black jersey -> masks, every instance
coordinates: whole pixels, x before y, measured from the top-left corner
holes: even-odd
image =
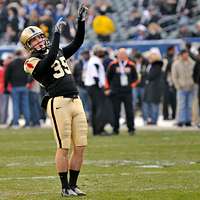
[[[79,48],[83,42],[84,38],[85,29],[84,22],[78,21],[78,27],[76,35],[73,41],[67,46],[61,49],[59,49],[60,34],[57,31],[54,35],[54,37],[51,48],[45,52],[37,52],[32,54],[30,58],[25,61],[24,68],[26,72],[32,74],[33,78],[39,82],[44,86],[50,97],[61,96],[70,96],[77,95],[78,91],[72,74],[70,70],[70,64],[69,59]]]
[[[40,61],[45,55],[46,54],[42,55],[33,54],[30,58],[26,60],[25,65],[25,70],[30,73],[32,74],[33,78],[39,82],[40,84],[44,86],[49,95],[49,96],[53,97],[58,96],[70,96],[77,95],[78,91],[72,74],[70,68],[70,64],[69,59],[65,59],[63,55],[62,50],[59,50],[56,59],[53,64],[46,68],[42,72],[38,71],[34,72],[34,69]]]

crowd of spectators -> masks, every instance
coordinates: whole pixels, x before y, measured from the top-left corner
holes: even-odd
[[[127,125],[129,129],[130,116],[127,112],[131,108],[130,104],[127,105],[129,97],[128,91],[132,89],[132,96],[133,112],[136,116],[140,113],[143,119],[144,125],[157,125],[159,116],[163,116],[163,120],[173,120],[175,121],[174,125],[181,127],[186,126],[199,126],[199,99],[200,95],[199,90],[200,79],[199,56],[200,48],[196,49],[196,53],[192,51],[191,45],[187,44],[184,49],[178,52],[174,46],[169,46],[166,55],[161,55],[159,48],[152,48],[146,52],[139,52],[133,49],[130,55],[125,48],[124,62],[121,62],[121,52],[124,52],[124,49],[120,49],[113,53],[112,50],[108,49],[111,60],[109,65],[105,69],[106,79],[110,86],[110,91],[107,93],[107,83],[105,83],[105,95],[110,97],[113,106],[114,120],[119,119],[119,106],[116,104],[123,102],[125,109]],[[137,72],[137,78],[135,78],[134,73],[127,66],[133,65]],[[118,132],[119,125],[116,126],[114,121],[113,129],[115,133]],[[132,63],[128,61],[132,59]]]
[[[27,55],[25,51],[21,49],[17,49],[14,53],[3,53],[1,57],[0,74],[0,105],[1,103],[0,112],[0,123],[8,126],[12,126],[14,128],[19,128],[19,120],[23,115],[24,121],[25,119],[24,127],[36,127],[40,126],[42,122],[45,118],[45,115],[40,106],[41,95],[43,91],[40,86],[38,82],[35,81],[25,73],[23,68],[25,57],[26,59]]]
[[[199,37],[200,33],[200,9],[198,5],[198,0],[146,0],[134,1],[122,0],[121,5],[116,4],[114,0],[92,0],[90,1],[84,1],[87,5],[89,9],[89,15],[87,21],[87,29],[86,40],[94,42],[95,38],[102,42],[125,40],[147,40],[168,38]],[[51,38],[52,28],[57,19],[62,16],[66,16],[67,22],[67,26],[63,34],[63,42],[69,42],[74,36],[76,28],[76,17],[78,4],[80,3],[78,0],[74,1],[71,7],[71,11],[67,14],[64,5],[64,0],[57,1],[43,0],[26,0],[22,1],[18,0],[13,1],[9,0],[0,0],[0,18],[1,22],[0,27],[0,44],[17,44],[18,42],[20,32],[28,25],[35,25],[41,28],[49,38]],[[129,9],[125,9],[127,5]]]
[[[70,41],[74,37],[76,25],[75,27],[76,22],[74,15],[69,13],[67,14],[62,1],[49,1],[41,0],[43,1],[36,0],[18,1],[14,1],[0,0],[0,17],[1,21],[0,28],[0,44],[6,45],[7,44],[17,44],[19,40],[19,36],[21,31],[26,27],[31,25],[40,27],[44,32],[49,39],[51,39],[52,32],[52,28],[55,22],[61,17],[65,16],[68,22],[66,26],[65,31],[63,34],[63,41],[66,42]],[[75,6],[75,4],[72,5]],[[72,9],[73,11],[73,6]],[[76,14],[78,13],[73,13]]]
[[[120,125],[119,121],[120,117],[121,103],[124,103],[127,126],[130,134],[134,134],[135,127],[134,122],[134,117],[138,115],[142,115],[144,125],[157,125],[159,115],[162,115],[164,120],[176,120],[176,125],[181,127],[186,126],[199,125],[199,99],[200,94],[199,90],[200,76],[199,70],[200,56],[200,49],[196,49],[196,54],[192,53],[191,48],[189,44],[182,51],[177,52],[175,46],[168,47],[166,55],[162,55],[158,48],[152,48],[145,52],[139,52],[136,48],[129,51],[126,49],[115,50],[108,47],[106,49],[101,46],[96,45],[91,49],[83,49],[77,61],[72,59],[74,77],[78,85],[81,99],[89,122],[93,128],[93,135],[105,134],[104,126],[108,123],[113,127],[113,133],[117,135],[120,131]],[[87,21],[87,32],[92,32],[97,35],[95,41],[106,42],[113,41],[113,35],[120,30],[124,28],[127,39],[134,40],[144,40],[161,39],[169,37],[173,35],[174,38],[193,37],[200,37],[200,21],[195,18],[192,30],[188,25],[193,17],[197,17],[199,13],[198,0],[169,0],[149,0],[131,1],[130,8],[124,11],[127,15],[121,17],[127,17],[119,23],[112,17],[118,12],[117,7],[112,1],[104,0],[100,1],[96,1],[84,1],[89,6],[89,13]],[[20,49],[13,53],[5,53],[1,55],[0,64],[0,115],[0,123],[9,125],[15,128],[19,128],[19,117],[24,116],[25,122],[24,127],[34,126],[41,126],[41,124],[46,118],[44,112],[39,107],[41,96],[44,92],[40,85],[25,74],[23,70],[23,61],[27,56],[24,51]],[[76,14],[79,1],[73,1],[70,13],[66,14],[66,10],[62,1],[33,0],[17,1],[12,1],[0,0],[0,45],[17,44],[19,39],[20,32],[28,25],[35,25],[41,28],[51,40],[52,29],[55,22],[60,16],[66,16],[67,24],[61,39],[63,43],[71,41],[76,31]],[[176,34],[171,34],[172,30],[168,27],[176,25]],[[9,110],[11,102],[13,108],[12,112]],[[106,109],[107,112],[101,112]],[[124,3],[128,1],[123,0]]]
[[[174,125],[181,127],[186,126],[199,126],[200,78],[200,50],[198,47],[195,54],[191,49],[191,45],[187,44],[184,49],[178,52],[174,46],[169,46],[166,55],[162,55],[159,49],[154,47],[145,52],[139,52],[136,50],[121,49],[115,50],[96,45],[91,49],[83,49],[78,60],[71,58],[72,66],[72,71],[78,86],[83,105],[87,115],[88,121],[93,128],[93,135],[105,134],[104,126],[109,123],[113,128],[113,133],[117,135],[120,131],[120,125],[119,121],[121,117],[126,120],[129,133],[133,134],[135,130],[134,119],[135,116],[141,116],[143,120],[143,125],[157,125],[159,116],[163,116],[163,120],[174,120]],[[41,96],[44,92],[39,84],[28,77],[23,70],[23,61],[27,56],[22,50],[18,50],[14,53],[4,53],[1,58],[0,75],[0,98],[1,104],[0,113],[1,124],[9,124],[14,128],[19,127],[19,118],[24,115],[25,122],[24,126],[27,127],[31,126],[36,127],[41,126],[41,122],[45,121],[45,114],[39,107]],[[9,99],[11,99],[13,107],[12,116],[12,120],[8,120],[9,111],[8,110]],[[122,102],[124,104],[125,112],[125,117],[120,111]]]
[[[135,3],[133,8],[130,13],[128,21],[126,27],[130,27],[131,29],[128,34],[129,38],[137,39],[142,40],[146,39],[147,40],[159,39],[172,38],[197,37],[199,36],[199,31],[198,26],[199,22],[197,17],[199,13],[198,1],[194,0],[187,1],[175,0],[169,0],[165,1],[161,0],[147,1],[144,0],[142,5],[137,5],[140,3]],[[151,1],[151,4],[147,3]]]

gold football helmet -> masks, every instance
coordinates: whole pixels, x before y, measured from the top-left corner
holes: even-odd
[[[42,35],[44,37],[45,43],[45,48],[49,47],[48,46],[48,41],[44,34],[44,33],[41,29],[36,26],[29,26],[23,30],[20,37],[20,41],[24,47],[27,51],[31,52],[35,51],[34,47],[32,47],[30,43],[31,39],[32,39],[37,36]],[[42,48],[41,50],[43,50]]]

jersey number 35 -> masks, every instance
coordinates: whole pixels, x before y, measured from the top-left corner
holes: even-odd
[[[64,56],[60,57],[59,59],[55,60],[54,64],[51,66],[54,70],[56,72],[52,75],[55,76],[53,77],[57,79],[62,77],[66,74],[71,74],[71,72],[68,65],[67,61]]]

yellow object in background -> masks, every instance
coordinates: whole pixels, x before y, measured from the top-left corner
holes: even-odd
[[[96,34],[103,35],[109,35],[113,33],[114,31],[115,33],[115,26],[112,20],[112,19],[105,15],[98,15],[100,16],[96,16],[93,21],[93,30],[94,30]]]

